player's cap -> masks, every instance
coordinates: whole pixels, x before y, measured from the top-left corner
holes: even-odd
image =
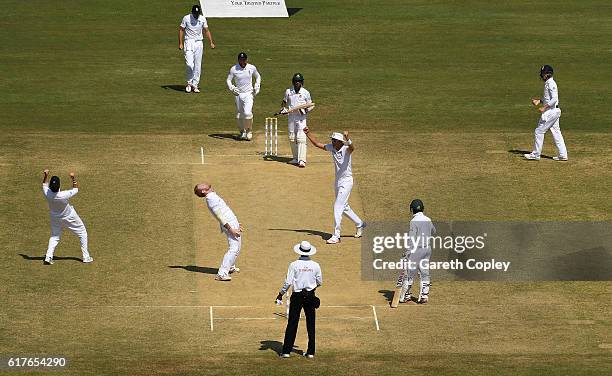
[[[292,79],[292,83],[299,82],[303,83],[304,81],[303,75],[300,73],[295,73]]]
[[[244,52],[240,52],[238,55],[238,60],[245,59],[247,59],[248,58],[246,53]]]
[[[424,206],[423,202],[419,199],[414,199],[410,204],[410,210],[414,215],[415,213],[424,211]]]
[[[195,15],[202,15],[202,10],[200,5],[198,4],[196,4],[192,6],[192,8],[191,13]]]
[[[330,136],[330,137],[332,140],[336,140],[344,142],[344,135],[341,133],[337,132],[333,132]]]
[[[58,192],[60,187],[60,178],[57,176],[52,176],[49,183],[49,189],[54,192]]]
[[[540,70],[540,76],[542,76],[546,74],[548,74],[552,75],[553,73],[553,67],[549,65],[543,65]]]
[[[304,256],[310,256],[314,255],[317,251],[318,250],[307,241],[303,241],[300,243],[295,245],[293,249],[298,254]]]

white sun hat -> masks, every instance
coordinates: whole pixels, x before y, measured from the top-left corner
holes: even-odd
[[[293,249],[298,254],[304,256],[309,256],[314,255],[317,251],[318,250],[307,241],[303,241],[300,243],[295,245]]]
[[[342,133],[337,132],[333,132],[330,137],[333,141],[333,139],[344,142],[345,141],[344,136]]]

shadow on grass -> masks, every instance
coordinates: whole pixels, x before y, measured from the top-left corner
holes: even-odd
[[[208,137],[209,137],[217,139],[227,139],[236,141],[240,142],[245,141],[240,139],[239,138],[237,134],[229,133],[215,133],[213,134],[209,134]]]
[[[279,356],[281,355],[282,351],[283,343],[275,340],[262,340],[264,341],[260,341],[260,346],[259,350],[262,351],[273,350]],[[299,350],[299,347],[294,345],[292,352],[301,355],[303,355],[303,350]]]
[[[272,161],[282,163],[287,163],[293,159],[291,157],[273,156],[265,156],[262,158],[266,161]]]
[[[218,272],[218,268],[204,267],[197,266],[193,265],[174,265],[172,266],[168,266],[169,268],[176,269],[183,269],[187,271],[192,272],[208,274],[215,274],[215,276]]]
[[[508,152],[514,154],[523,156],[524,154],[528,154],[532,152],[532,151],[523,150],[517,149],[510,149],[512,150],[508,150]],[[544,155],[546,154],[541,154],[541,156],[539,157],[546,159],[552,159],[552,156]]]
[[[271,228],[267,230],[274,231],[290,231],[300,233],[304,233],[313,236],[318,236],[322,238],[323,240],[327,240],[331,238],[332,234],[316,230],[306,229],[297,229],[277,228]]]
[[[382,294],[386,300],[390,303],[392,300],[394,295],[394,291],[390,290],[379,290],[378,292]]]
[[[23,259],[31,261],[43,261],[45,258],[45,256],[31,256],[24,254],[19,254]],[[54,256],[53,259],[54,261],[69,260],[81,262],[83,260],[80,258],[74,257],[70,257]]]
[[[163,89],[168,90],[172,90],[181,92],[185,92],[185,85],[161,85],[160,87]]]

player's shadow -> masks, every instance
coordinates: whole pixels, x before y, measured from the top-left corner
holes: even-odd
[[[294,15],[303,9],[304,8],[293,8],[287,7],[288,16],[290,17]]]
[[[522,155],[531,153],[532,151],[521,150],[517,149],[510,149],[512,150],[508,150],[508,152],[514,154],[519,155],[523,156]],[[543,154],[541,154],[541,158],[550,159],[551,159],[554,157]]]
[[[378,292],[382,294],[385,299],[389,302],[393,301],[394,291],[390,290],[379,290]]]
[[[280,356],[282,352],[282,348],[283,344],[281,342],[273,340],[262,340],[264,341],[260,341],[260,346],[259,350],[262,351],[272,350],[277,353],[276,354]],[[299,349],[296,345],[291,351],[300,355],[303,355],[303,350],[299,350]]]
[[[210,134],[207,136],[212,138],[219,139],[225,139],[237,141],[241,142],[245,140],[241,140],[237,134],[229,133],[212,133],[214,134]]]
[[[197,266],[193,265],[171,265],[173,266],[168,266],[169,268],[176,269],[183,269],[187,271],[192,272],[208,274],[215,274],[215,276],[218,272],[218,268],[204,267]]]
[[[43,261],[45,258],[45,256],[31,256],[24,254],[19,254],[23,259],[33,261]],[[68,260],[77,261],[81,262],[83,260],[80,258],[74,257],[70,257],[54,256],[53,259],[55,261]]]
[[[276,228],[270,228],[267,230],[274,231],[290,231],[300,233],[304,233],[308,235],[321,237],[323,240],[327,240],[332,237],[332,234],[317,230],[307,229],[298,229]]]
[[[285,164],[292,160],[292,158],[291,157],[275,156],[271,155],[269,156],[263,156],[264,161],[272,161],[281,163],[285,163]]]
[[[163,89],[168,90],[172,90],[181,92],[185,92],[185,85],[161,85],[160,87]]]

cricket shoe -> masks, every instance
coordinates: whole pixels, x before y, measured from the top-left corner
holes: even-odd
[[[528,160],[540,160],[540,156],[537,155],[533,153],[527,153],[529,154],[524,154],[524,158]]]
[[[193,89],[192,89],[194,93],[200,93],[200,91],[198,87],[198,86],[193,85]]]
[[[418,300],[418,304],[427,304],[428,302],[428,297],[424,296],[426,297],[422,297]]]
[[[552,158],[554,161],[568,161],[568,157],[556,156]]]
[[[361,238],[363,234],[363,230],[367,225],[364,221],[363,224],[359,227],[356,228],[356,232],[354,236],[356,238]]]
[[[191,84],[187,84],[185,88],[185,92],[188,93],[190,93],[192,91],[192,87]]]
[[[251,141],[253,137],[252,131],[251,133],[250,131],[246,133],[246,140]]]
[[[242,130],[241,132],[240,130],[240,133],[238,137],[238,139],[243,140],[247,139],[246,138],[246,131]]]
[[[46,265],[53,265],[54,263],[53,259],[51,258],[45,258],[43,264]]]
[[[312,354],[304,353],[303,355],[305,358],[312,359],[314,358],[314,355]]]
[[[216,275],[215,278],[216,281],[222,281],[224,282],[231,281],[232,278],[229,276],[224,276]]]
[[[399,300],[399,303],[404,304],[415,304],[417,303],[413,300],[411,295],[407,295]]]
[[[340,239],[332,236],[332,237],[325,242],[328,244],[336,244],[340,243]]]
[[[296,165],[298,164],[298,160],[297,159],[293,159],[288,162],[287,163],[292,165]]]
[[[283,358],[290,358],[290,354],[281,354],[280,357]]]
[[[88,258],[85,258],[81,261],[84,263],[91,263],[95,260],[91,257],[86,257]]]
[[[304,168],[306,167],[306,163],[303,161],[299,161],[298,163],[298,167],[300,168]]]
[[[235,273],[239,273],[240,272],[240,268],[236,267],[232,267],[231,269],[230,267],[229,273],[231,274]]]

